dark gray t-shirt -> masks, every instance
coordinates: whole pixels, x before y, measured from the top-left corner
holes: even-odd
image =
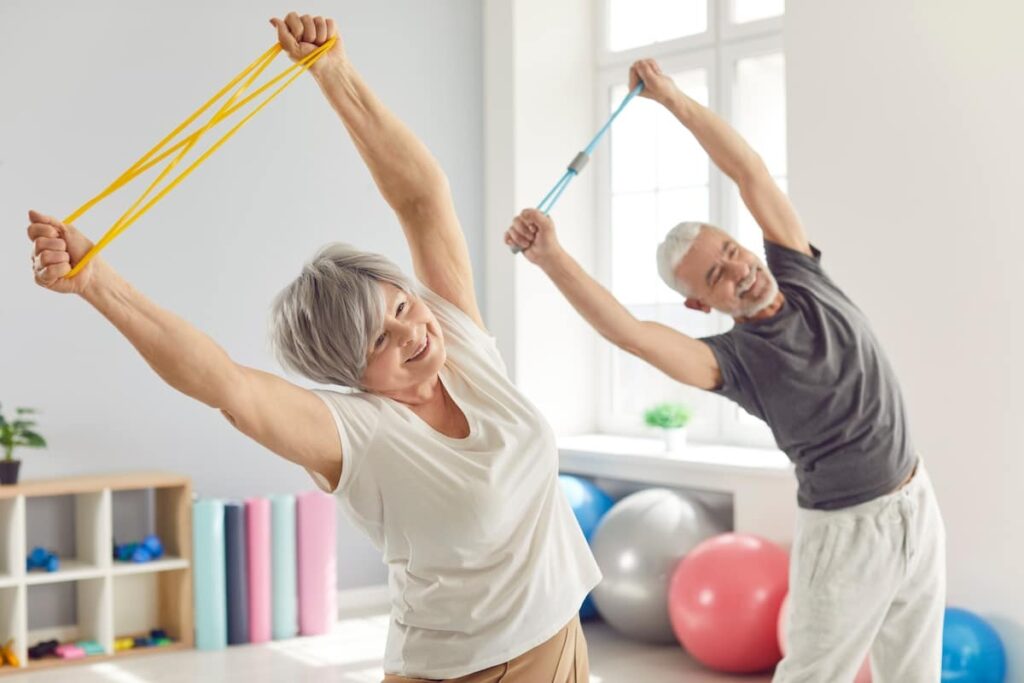
[[[727,333],[702,339],[711,347],[721,369],[722,385],[717,391],[769,425],[780,449],[793,461],[798,481],[799,507],[832,510],[866,502],[894,490],[910,473],[917,462],[898,381],[864,315],[821,269],[819,251],[812,246],[814,257],[766,241],[767,264],[786,299],[780,311],[769,319],[738,324]]]

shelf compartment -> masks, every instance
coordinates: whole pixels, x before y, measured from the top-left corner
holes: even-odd
[[[26,573],[25,582],[31,585],[99,577],[111,563],[110,529],[110,493],[106,490],[65,495],[30,497],[25,501],[25,554],[38,546],[57,553],[60,559],[60,569],[56,572],[47,572],[37,569]],[[25,556],[20,559],[24,568]]]
[[[25,596],[26,590],[24,586],[12,586],[0,589],[0,645],[5,644],[9,641],[14,640],[14,650],[23,666],[27,661],[27,649],[26,638],[23,628],[26,616]],[[14,670],[5,668],[0,670]]]
[[[182,602],[189,599],[191,578],[187,568],[117,575],[113,579],[113,620],[114,638],[149,636],[151,630],[158,629],[165,631],[174,644],[191,644],[191,616],[182,614]],[[140,651],[164,651],[167,646],[140,649]],[[117,655],[135,652],[129,649]]]
[[[150,534],[157,534],[163,547],[164,557],[178,559],[191,556],[191,504],[188,491],[180,486],[158,486],[112,492],[112,519],[113,541],[118,544],[139,542]],[[116,573],[135,573],[122,568],[137,563],[113,561]],[[173,563],[162,568],[179,568],[179,564]]]
[[[111,601],[111,579],[106,577],[57,583],[27,586],[27,617],[28,629],[25,643],[29,648],[39,642],[53,639],[63,642],[86,640],[97,641],[107,655],[113,652]],[[26,660],[28,670],[51,664],[66,662],[55,657],[38,660]]]

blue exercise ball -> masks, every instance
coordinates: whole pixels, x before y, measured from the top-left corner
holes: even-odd
[[[559,482],[567,498],[584,535],[588,542],[603,517],[611,508],[614,504],[612,498],[594,484],[588,480],[569,475],[559,475]],[[598,612],[591,596],[589,594],[584,601],[579,612],[580,618],[584,620],[594,619],[598,616]]]
[[[585,537],[589,542],[601,519],[612,507],[614,503],[613,499],[589,480],[569,475],[559,475],[559,483],[568,500]]]
[[[595,604],[591,595],[588,594],[583,603],[579,611],[579,616],[581,620],[589,620],[597,618],[599,615]]]
[[[944,622],[942,656],[942,683],[1004,683],[1006,676],[1006,659],[1004,647],[996,631],[983,619],[970,611],[958,608],[946,608]]]

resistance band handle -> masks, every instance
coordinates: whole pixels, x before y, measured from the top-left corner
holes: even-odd
[[[557,184],[539,204],[537,208],[547,215],[571,180],[581,172],[587,164],[590,158],[589,154],[585,151],[581,151],[576,155],[568,166],[566,172]],[[510,247],[512,254],[517,254],[522,251],[516,244]]]
[[[565,173],[556,184],[541,201],[537,208],[547,216],[571,180],[581,172],[589,161],[590,155],[615,120],[629,102],[643,91],[644,85],[641,80],[624,98],[590,142],[585,149],[577,154],[567,168]],[[511,254],[519,254],[522,250],[516,245],[510,245]]]
[[[589,161],[590,155],[585,151],[580,151],[566,169],[572,171],[576,176],[580,173]]]

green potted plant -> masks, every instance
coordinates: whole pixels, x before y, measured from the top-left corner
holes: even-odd
[[[17,484],[20,465],[20,461],[13,458],[15,448],[21,446],[35,448],[46,447],[46,440],[32,429],[37,425],[30,417],[37,413],[36,409],[20,407],[16,409],[16,418],[9,422],[0,409],[0,445],[4,450],[4,458],[0,462],[0,485]]]
[[[669,453],[684,450],[686,443],[686,428],[692,417],[692,410],[687,406],[680,403],[664,402],[653,406],[645,411],[644,418],[646,424],[661,431],[667,448]]]

